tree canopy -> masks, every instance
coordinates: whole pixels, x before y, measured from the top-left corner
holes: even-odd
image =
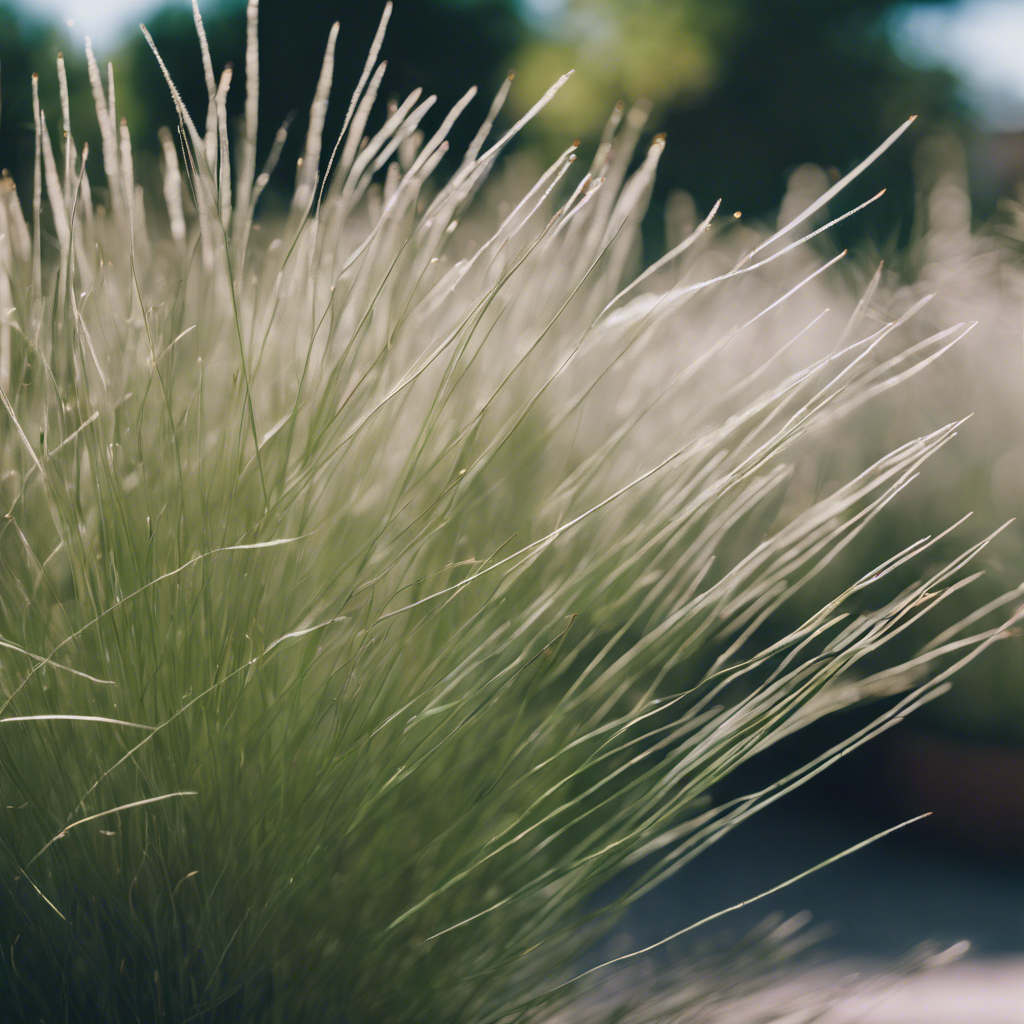
[[[531,17],[519,0],[399,0],[381,54],[390,62],[383,86],[385,93],[403,97],[417,85],[439,96],[438,110],[445,110],[471,85],[479,85],[478,115],[511,67],[519,72],[505,117],[521,113],[561,72],[575,67],[576,76],[525,135],[525,141],[551,153],[576,136],[593,143],[615,101],[648,98],[653,106],[649,131],[666,131],[669,138],[659,188],[687,188],[703,210],[721,196],[730,208],[761,215],[778,204],[790,170],[808,161],[842,169],[861,158],[912,112],[920,116],[917,138],[939,127],[970,131],[951,73],[913,68],[900,59],[886,32],[887,19],[898,5],[891,0],[569,0],[548,17]],[[344,96],[356,82],[384,0],[356,4],[303,0],[262,0],[260,11],[261,65],[260,112],[264,153],[279,125],[294,114],[291,145],[278,172],[281,187],[290,187],[286,168],[294,163],[331,23],[340,18],[333,96]],[[67,42],[56,29],[0,6],[0,68],[4,109],[0,125],[0,163],[13,167],[21,185],[31,173],[32,133],[30,71],[40,70],[43,96],[57,97],[52,60]],[[156,128],[176,120],[161,73],[142,35],[135,30],[113,55],[119,114],[126,114],[136,148],[156,150]],[[202,112],[206,89],[189,5],[183,3],[161,10],[147,23],[189,108]],[[236,72],[228,109],[241,112],[245,37],[244,0],[202,5],[215,65],[233,62]],[[907,199],[911,186],[909,141],[885,163],[883,183],[894,187],[896,202]],[[79,57],[68,71],[81,98],[75,117],[88,119],[91,105]],[[334,101],[326,136],[339,129],[345,103]]]

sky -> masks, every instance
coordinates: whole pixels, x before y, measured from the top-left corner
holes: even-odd
[[[892,18],[892,33],[905,58],[923,65],[945,65],[959,74],[965,82],[967,96],[990,127],[1004,129],[1024,127],[1024,0],[961,0],[957,3],[938,7],[909,4]],[[90,35],[99,48],[110,43],[161,3],[157,0],[20,0],[22,8],[73,23],[72,32],[78,36]],[[540,18],[553,18],[568,0],[522,0]],[[169,0],[184,5],[190,0]]]
[[[919,64],[938,64],[947,66],[962,78],[967,96],[989,127],[999,129],[1024,129],[1024,0],[966,0],[949,8],[921,6],[910,6],[893,19],[892,32],[904,58]]]
[[[22,9],[70,23],[74,33],[80,36],[89,35],[98,46],[114,42],[124,31],[135,25],[154,9],[162,5],[159,0],[15,0]],[[177,0],[183,4],[188,0]]]

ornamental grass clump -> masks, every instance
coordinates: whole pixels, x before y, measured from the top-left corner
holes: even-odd
[[[764,626],[955,435],[956,423],[908,441],[827,497],[791,493],[785,452],[938,354],[959,332],[944,331],[885,361],[875,354],[902,324],[865,325],[856,309],[826,356],[794,372],[767,355],[727,388],[716,381],[730,343],[828,271],[819,265],[778,287],[774,274],[818,203],[717,277],[649,288],[707,234],[708,218],[651,274],[633,272],[639,225],[664,139],[628,174],[643,112],[616,113],[587,174],[571,146],[498,218],[473,199],[523,122],[490,141],[506,85],[447,181],[436,180],[450,127],[474,96],[437,121],[419,90],[389,105],[378,131],[366,132],[386,68],[377,62],[385,16],[336,143],[321,143],[338,27],[330,35],[289,210],[276,221],[253,217],[284,141],[280,130],[266,167],[256,169],[257,0],[250,0],[244,125],[232,140],[224,111],[232,70],[215,75],[196,9],[210,108],[198,121],[178,101],[178,137],[165,133],[162,202],[136,184],[129,131],[89,50],[106,186],[95,194],[69,129],[66,77],[59,63],[63,147],[38,102],[35,188],[26,218],[9,179],[0,198],[2,528],[0,532],[0,1003],[17,1019],[485,1022],[546,1020],[606,980],[608,968],[583,971],[580,958],[626,905],[843,751],[829,751],[804,770],[724,805],[711,802],[712,786],[736,766],[826,711],[919,681],[888,721],[940,690],[956,667],[1001,634],[974,624],[905,663],[877,664],[878,651],[962,584],[982,541],[867,613],[843,610],[932,543],[926,538],[845,583],[796,628],[766,640]],[[721,337],[705,333],[744,280],[775,292]],[[629,866],[638,869],[613,903],[596,896]],[[653,368],[653,341],[671,329],[679,341]]]

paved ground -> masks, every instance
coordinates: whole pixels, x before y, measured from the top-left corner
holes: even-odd
[[[859,995],[837,1009],[847,1020],[871,1024],[1022,1024],[1024,1020],[1024,956],[966,960],[943,969],[915,977],[898,986],[878,984],[875,992]],[[870,977],[871,966],[865,965]]]
[[[814,1017],[815,1024],[891,1024],[1020,1024],[1024,1017],[1024,958],[998,958],[975,962],[962,961],[946,968],[896,982],[883,964],[836,963],[819,969],[797,983],[781,984],[733,1007],[732,1012],[716,1020],[716,1024],[747,1024],[765,1019],[760,1015],[767,1008],[774,1011],[799,1005],[809,989],[823,995],[805,1002],[810,1006],[818,1006],[837,990],[850,992],[839,996],[823,1018]],[[803,1018],[794,1015],[793,1021],[803,1023]]]
[[[876,1024],[1024,1024],[1024,865],[989,861],[939,846],[924,831],[910,828],[833,865],[779,893],[702,929],[708,939],[741,937],[774,910],[790,915],[806,909],[829,931],[819,947],[823,965],[814,972],[828,984],[853,971],[861,974],[861,989],[837,1006],[835,1020]],[[893,823],[891,819],[865,816],[819,793],[788,800],[749,821],[631,911],[623,926],[633,942],[643,946],[708,914],[763,891]],[[949,947],[966,939],[971,951],[955,964],[912,976],[893,989],[887,966],[926,941]]]
[[[790,914],[809,909],[815,921],[830,928],[824,946],[837,956],[870,959],[903,955],[920,942],[931,941],[949,945],[962,940],[970,941],[976,956],[1024,956],[1024,865],[1001,864],[943,849],[913,834],[913,825],[724,920],[717,928],[723,933],[742,934],[774,910]],[[761,892],[881,830],[893,821],[872,820],[817,800],[788,801],[755,816],[690,865],[653,896],[634,909],[628,921],[629,930],[646,939],[667,934],[718,909]]]

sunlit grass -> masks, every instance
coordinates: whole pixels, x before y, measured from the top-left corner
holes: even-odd
[[[769,354],[723,384],[729,348],[831,271],[814,258],[795,275],[786,260],[820,202],[721,272],[702,279],[687,260],[715,240],[706,221],[653,274],[634,277],[638,229],[664,139],[628,174],[643,112],[616,113],[589,172],[580,176],[572,146],[498,217],[473,199],[518,128],[489,142],[498,101],[456,172],[435,183],[453,114],[424,131],[432,99],[413,93],[362,142],[383,73],[375,43],[337,146],[320,145],[335,39],[330,40],[289,215],[277,223],[252,219],[273,166],[255,173],[256,2],[249,3],[246,124],[230,147],[224,101],[232,72],[217,78],[203,48],[211,112],[197,124],[179,105],[181,154],[166,136],[163,206],[135,184],[130,137],[90,56],[107,193],[94,198],[72,139],[55,152],[40,109],[37,185],[27,220],[10,185],[3,187],[2,488],[0,603],[0,1001],[22,1019],[138,1020],[532,1021],[551,1017],[608,973],[578,976],[580,953],[615,922],[615,912],[838,754],[725,806],[710,802],[711,787],[740,763],[828,710],[921,683],[887,719],[926,699],[1003,628],[971,624],[905,665],[878,662],[878,651],[957,588],[983,541],[936,567],[897,597],[870,597],[889,574],[933,545],[926,539],[852,575],[795,628],[772,629],[797,591],[845,548],[956,433],[938,424],[824,497],[792,487],[787,453],[956,341],[958,326],[881,359],[905,321],[797,322],[791,332],[832,331],[828,354],[798,370]],[[629,865],[645,868],[617,905],[595,911],[594,895]]]

